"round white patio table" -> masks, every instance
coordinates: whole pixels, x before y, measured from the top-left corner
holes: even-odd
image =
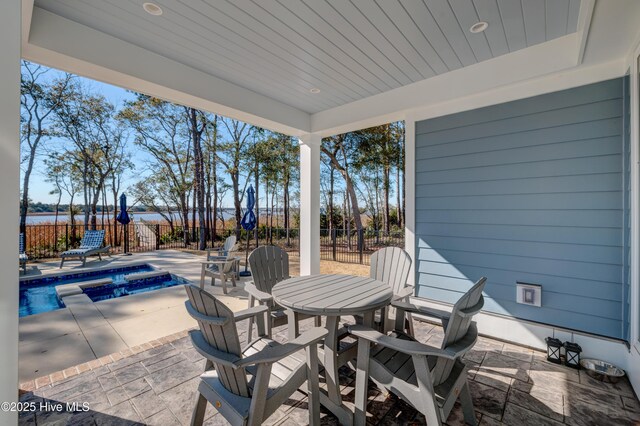
[[[317,316],[326,316],[326,327],[329,333],[325,339],[323,363],[325,370],[327,394],[321,391],[320,402],[336,416],[341,424],[348,425],[353,424],[353,413],[342,402],[339,386],[338,371],[340,364],[338,360],[338,326],[341,315],[359,315],[363,317],[363,325],[372,326],[375,311],[390,304],[393,294],[389,286],[382,282],[371,278],[346,275],[331,274],[329,275],[314,275],[291,278],[283,281],[273,287],[272,294],[275,302],[288,309],[289,327],[297,323],[295,314],[299,313]]]

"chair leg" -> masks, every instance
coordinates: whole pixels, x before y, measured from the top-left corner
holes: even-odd
[[[247,333],[247,344],[251,343],[253,325],[254,323],[254,317],[252,316],[250,317],[249,317]],[[249,306],[247,307],[251,308],[253,307],[255,303],[255,299],[254,297],[250,295],[249,298]]]
[[[83,268],[86,264],[86,257],[82,257],[82,266]]]
[[[370,348],[370,342],[364,339],[358,338],[357,361],[357,368],[355,386],[355,403],[354,426],[366,426],[366,410],[368,399],[369,360]],[[374,316],[372,312],[368,312],[364,314],[363,323],[369,325],[373,325]]]
[[[321,316],[318,316],[314,317],[315,326],[317,327],[321,327],[322,325],[321,320]]]
[[[204,290],[205,280],[206,265],[203,264],[201,269],[200,284],[200,288]]]
[[[202,394],[198,392],[198,396],[197,398],[196,405],[193,412],[191,422],[191,426],[201,426],[203,423],[207,404],[207,400]]]
[[[414,337],[415,336],[412,315],[411,313],[406,313],[406,318],[407,328],[408,334],[412,337]]]
[[[266,321],[265,325],[266,331],[266,335],[268,338],[272,338],[272,334],[273,322],[271,315],[271,311],[269,309],[266,314]]]
[[[223,293],[226,294],[227,294],[226,277],[226,275],[225,274],[221,272],[220,274],[220,278],[223,289]]]
[[[465,383],[459,395],[465,421],[467,424],[475,426],[477,423],[471,395],[468,383]]]
[[[298,314],[288,308],[286,311],[288,319],[288,340],[291,341],[295,339],[300,335],[299,331]]]
[[[61,261],[59,268],[61,269],[63,267],[65,260],[65,258],[62,258]]]
[[[307,359],[307,375],[308,397],[309,426],[315,426],[320,425],[319,382],[318,375],[318,355],[317,346],[315,343],[306,349]]]

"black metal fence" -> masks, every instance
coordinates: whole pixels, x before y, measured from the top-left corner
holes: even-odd
[[[110,245],[113,253],[134,252],[141,252],[166,249],[198,249],[199,229],[190,229],[185,233],[182,227],[138,221],[125,226],[118,224],[98,224],[96,228],[105,230],[105,245]],[[387,233],[371,229],[355,230],[335,229],[331,230],[323,229],[321,233],[321,259],[350,263],[368,264],[371,253],[383,247],[390,246],[404,247],[404,234],[400,232]],[[27,225],[25,231],[25,251],[32,260],[58,257],[61,252],[78,247],[84,233],[84,225],[57,224],[39,224]],[[250,251],[258,245],[276,245],[282,247],[292,255],[299,255],[299,229],[272,228],[262,226],[256,231],[239,231],[239,249],[245,251],[248,243]],[[232,229],[217,230],[215,239],[210,235],[204,236],[208,247],[219,246],[226,237],[238,231]]]
[[[399,231],[387,233],[383,231],[371,229],[352,230],[338,229],[321,229],[321,259],[330,260],[347,263],[369,264],[369,260],[372,253],[379,249],[390,246],[396,246],[404,248],[404,233]]]

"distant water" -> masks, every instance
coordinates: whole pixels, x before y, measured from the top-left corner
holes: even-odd
[[[25,223],[34,225],[37,224],[53,223],[55,220],[55,214],[48,214],[44,215],[28,215]],[[135,219],[142,219],[147,221],[160,222],[164,220],[160,214],[151,212],[140,212],[138,213],[129,214]],[[222,214],[225,220],[226,220],[234,216],[232,209],[224,210]],[[65,223],[69,221],[68,215],[60,213],[58,217],[58,223]],[[75,216],[76,221],[84,221],[84,214],[80,214]],[[172,213],[175,221],[179,219],[177,212]],[[98,222],[102,219],[100,212],[97,216]],[[191,220],[191,212],[188,219]],[[108,216],[105,215],[105,222]]]

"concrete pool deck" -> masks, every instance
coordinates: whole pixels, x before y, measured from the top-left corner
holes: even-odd
[[[21,382],[39,377],[77,365],[188,329],[196,325],[183,307],[187,297],[182,285],[88,304],[86,294],[65,297],[66,308],[19,318],[19,378]],[[205,257],[175,250],[166,250],[143,253],[137,253],[130,256],[116,255],[101,261],[90,259],[84,269],[77,263],[58,269],[59,262],[54,261],[37,264],[37,270],[31,267],[25,277],[41,277],[62,272],[78,272],[99,267],[120,267],[136,262],[144,262],[199,284],[201,267],[200,263]],[[247,308],[247,296],[244,290],[244,283],[241,279],[236,287],[228,286],[229,293],[224,295],[219,283],[212,288],[208,279],[205,289],[218,297],[234,311]]]

